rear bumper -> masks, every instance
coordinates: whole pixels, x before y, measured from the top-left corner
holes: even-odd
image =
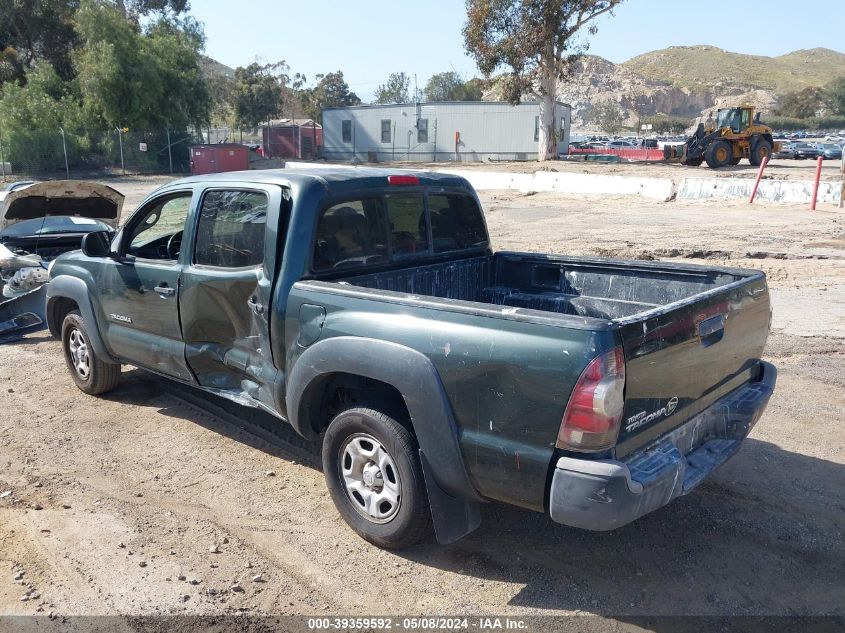
[[[593,461],[568,457],[558,459],[551,485],[549,506],[551,518],[556,522],[585,529],[603,531],[617,528],[665,505],[675,498],[691,491],[708,475],[734,455],[765,409],[775,387],[777,371],[771,363],[761,362],[762,374],[759,381],[749,383],[720,399],[707,409],[661,438],[654,444],[622,461],[610,460]]]

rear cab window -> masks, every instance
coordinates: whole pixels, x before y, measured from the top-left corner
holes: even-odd
[[[312,272],[321,273],[343,269],[362,269],[385,266],[393,262],[423,261],[443,254],[482,250],[490,246],[482,212],[474,197],[466,193],[439,190],[435,192],[400,192],[386,191],[379,194],[332,203],[321,212],[318,220],[312,262]]]

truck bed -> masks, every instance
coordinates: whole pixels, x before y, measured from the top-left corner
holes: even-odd
[[[670,304],[678,302],[744,279],[740,272],[647,263],[641,266],[629,261],[545,256],[541,255],[500,252],[495,254],[408,268],[403,268],[338,279],[353,286],[447,299],[498,305],[622,322]]]
[[[768,333],[770,306],[764,274],[756,271],[661,263],[500,252],[493,254],[433,264],[382,271],[332,280],[334,289],[347,288],[380,290],[376,300],[420,305],[495,318],[514,319],[563,328],[616,331],[626,359],[625,409],[615,454],[618,458],[638,451],[747,382],[759,379],[759,362]]]

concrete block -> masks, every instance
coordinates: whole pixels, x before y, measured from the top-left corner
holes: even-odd
[[[681,199],[721,199],[750,198],[755,179],[745,178],[712,178],[683,178],[679,186],[677,197]],[[812,196],[813,181],[771,180],[761,180],[756,199],[765,201],[809,204]],[[834,181],[825,181],[820,183],[818,195],[818,202],[839,203],[841,183]]]

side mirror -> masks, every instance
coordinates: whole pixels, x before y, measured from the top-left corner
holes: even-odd
[[[85,256],[94,258],[105,257],[109,255],[110,246],[109,233],[105,231],[98,231],[85,234],[81,241],[81,247],[82,251]]]

